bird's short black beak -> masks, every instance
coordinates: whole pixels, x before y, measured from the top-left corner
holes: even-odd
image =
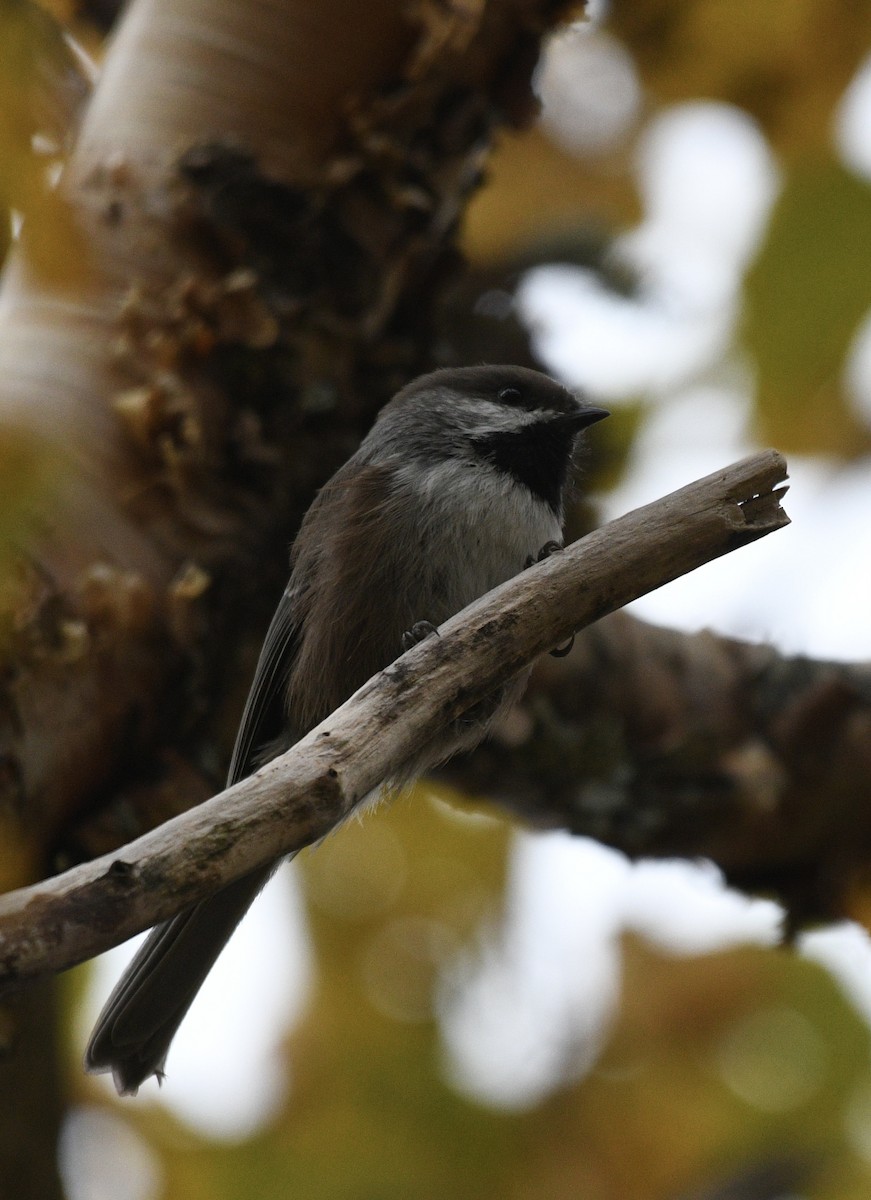
[[[570,413],[560,415],[557,422],[571,432],[576,433],[609,416],[610,412],[602,408],[589,406],[582,408]]]

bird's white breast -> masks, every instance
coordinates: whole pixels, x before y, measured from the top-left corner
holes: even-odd
[[[479,460],[451,459],[421,469],[420,465],[400,468],[398,475],[404,491],[407,487],[414,495],[415,524],[427,557],[426,570],[446,567],[450,585],[449,607],[455,611],[524,569],[530,555],[534,556],[547,541],[562,541],[561,523],[549,505],[503,472]]]

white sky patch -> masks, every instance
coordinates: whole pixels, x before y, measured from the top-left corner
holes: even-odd
[[[773,643],[785,652],[850,661],[871,656],[871,556],[858,550],[868,544],[867,515],[871,508],[871,470],[865,460],[845,466],[838,462],[789,456],[790,488],[783,503],[792,525],[711,563],[636,601],[629,609],[644,619],[688,631],[703,629]],[[635,444],[626,482],[602,499],[603,520],[612,519],[758,449],[741,429],[741,414],[747,414],[747,398],[712,388],[693,389],[654,409]]]
[[[871,312],[863,320],[855,334],[846,361],[844,375],[845,391],[855,414],[867,427],[871,428]],[[871,122],[871,112],[868,120]]]
[[[845,164],[856,173],[871,181],[871,55],[860,67],[847,89],[835,114],[834,135],[837,149]]]
[[[637,400],[640,392],[668,390],[700,371],[723,353],[732,336],[734,312],[689,309],[679,298],[647,293],[642,297],[628,298],[610,292],[592,270],[556,264],[537,268],[526,275],[517,290],[516,301],[520,317],[531,327],[538,352],[562,378],[613,405]]]
[[[570,1074],[582,1073],[595,1057],[619,988],[619,959],[614,935],[619,922],[622,890],[630,868],[626,858],[589,841],[562,834],[531,835],[519,832],[514,838],[507,892],[507,918],[478,956],[457,966],[457,973],[445,991],[441,1006],[446,1076],[459,1091],[497,1107],[518,1108],[532,1106]]]
[[[163,1170],[159,1157],[144,1138],[139,1135],[122,1116],[95,1106],[76,1105],[67,1112],[60,1134],[58,1150],[59,1170],[67,1200],[156,1200],[163,1193]]]
[[[642,93],[632,56],[617,38],[579,22],[552,38],[548,43],[542,63],[536,74],[535,86],[542,103],[541,122],[549,136],[570,153],[586,157],[606,153],[629,132],[640,111]]]
[[[214,1139],[237,1140],[252,1134],[282,1107],[288,1087],[287,1064],[279,1046],[280,1039],[301,1014],[311,983],[312,959],[298,887],[291,868],[283,867],[259,896],[210,973],[176,1036],[169,1054],[166,1078],[161,1088],[153,1078],[142,1087],[137,1098],[123,1103],[162,1103],[196,1131]],[[83,1019],[82,1045],[108,993],[141,939],[136,939],[97,959]],[[104,1077],[107,1088],[114,1093],[110,1075]]]
[[[637,399],[639,394],[661,394],[678,387],[718,360],[731,342],[739,309],[742,274],[761,238],[779,186],[778,172],[764,137],[748,115],[729,105],[701,102],[671,107],[651,122],[640,141],[637,157],[639,185],[646,207],[643,224],[617,241],[614,252],[638,272],[641,284],[637,296],[623,298],[607,290],[593,271],[562,265],[544,266],[529,273],[517,293],[520,316],[531,326],[540,354],[567,380],[612,403]]]
[[[520,831],[513,839],[505,921],[473,961],[461,963],[445,994],[441,1011],[447,1078],[463,1093],[498,1107],[518,1109],[534,1105],[553,1089],[583,1074],[592,1066],[602,1046],[620,994],[619,934],[634,928],[673,953],[701,953],[741,942],[772,944],[778,938],[782,911],[771,901],[750,899],[725,889],[715,866],[681,861],[631,864],[624,856],[591,841],[561,833],[531,835]]]
[[[753,119],[741,109],[724,103],[697,101],[668,108],[649,123],[638,147],[637,167],[645,214],[644,222],[627,239],[639,261],[666,278],[677,262],[678,280],[687,278],[684,257],[691,257],[710,270],[714,286],[723,267],[739,274],[757,248],[779,188],[779,177],[769,145]],[[698,285],[697,300],[716,299],[719,289],[706,282],[701,268],[695,277]]]
[[[799,946],[804,955],[826,967],[837,977],[846,995],[866,1021],[871,1022],[871,988],[868,983],[871,978],[871,938],[866,930],[851,922],[844,922],[830,928],[811,931],[801,936]]]
[[[871,55],[860,67],[846,91],[835,114],[834,135],[837,150],[845,165],[871,183]],[[871,313],[869,313],[856,332],[845,366],[844,378],[845,390],[856,414],[867,426],[871,426]]]
[[[752,898],[726,888],[720,870],[708,861],[690,862],[683,859],[638,862],[632,868],[622,900],[622,914],[625,927],[645,936],[649,941],[674,954],[692,955],[706,953],[731,945],[746,943],[773,945],[780,939],[783,915],[780,906],[769,900]]]

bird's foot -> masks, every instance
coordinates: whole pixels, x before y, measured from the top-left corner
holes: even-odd
[[[419,621],[414,623],[411,628],[403,633],[401,639],[401,645],[403,652],[406,652],[427,638],[434,635],[439,636],[438,631],[434,625],[428,621]]]
[[[563,549],[562,545],[555,541],[548,541],[541,548],[536,556],[529,555],[525,565],[525,570],[550,557],[555,553]],[[573,634],[571,638],[563,647],[558,647],[550,651],[551,656],[558,658],[566,657],[573,648],[575,638]]]
[[[537,555],[529,555],[526,560],[524,569],[528,569],[535,564],[543,561],[550,557],[555,553],[563,549],[562,545],[555,541],[547,541],[540,549]]]

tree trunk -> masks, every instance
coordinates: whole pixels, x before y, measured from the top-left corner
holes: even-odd
[[[549,0],[465,4],[283,0],[135,0],[126,10],[56,191],[26,206],[24,237],[7,264],[0,301],[0,419],[3,483],[0,709],[0,829],[0,888],[16,887],[83,854],[73,822],[111,796],[107,839],[125,840],[148,824],[203,798],[219,779],[257,644],[287,571],[287,545],[315,490],[353,449],[378,407],[407,379],[433,362],[431,311],[456,259],[455,230],[498,126],[525,120],[535,108],[529,85],[541,35],[568,6]],[[29,1175],[41,1197],[56,1191],[53,1148],[59,1111],[55,1076],[34,1066],[48,1048],[43,1019],[30,1029],[12,999],[2,1012],[16,1035],[0,1070],[0,1105],[19,1112],[22,1072],[28,1076],[34,1127],[16,1149],[44,1165],[52,1182]],[[21,1193],[18,1153],[0,1171]]]

